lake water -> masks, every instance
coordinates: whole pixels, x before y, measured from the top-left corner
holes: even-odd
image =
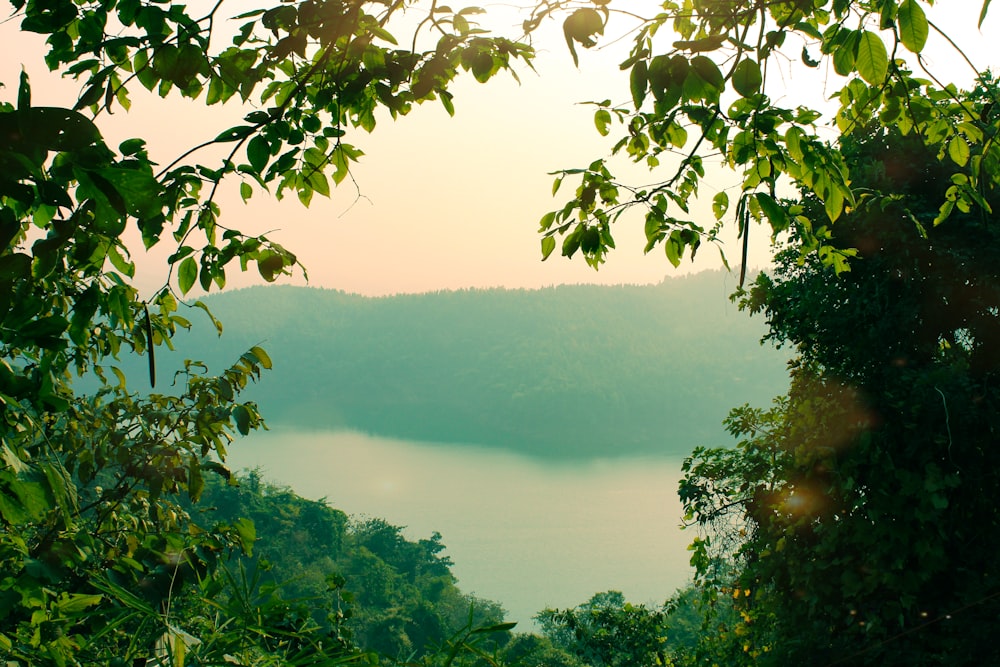
[[[434,530],[441,533],[462,591],[500,602],[522,630],[532,628],[531,616],[546,607],[566,608],[585,602],[596,592],[619,589],[633,603],[660,603],[690,579],[687,546],[694,534],[679,529],[682,511],[676,494],[681,462],[667,459],[618,459],[573,463],[542,461],[497,450],[470,446],[444,446],[373,437],[356,433],[307,433],[276,429],[235,442],[228,461],[234,469],[260,467],[266,481],[287,486],[306,498],[326,498],[330,505],[357,517],[379,517],[403,527],[409,539],[427,538]]]

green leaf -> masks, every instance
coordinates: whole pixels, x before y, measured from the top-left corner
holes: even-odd
[[[744,59],[736,66],[731,79],[733,87],[741,96],[748,97],[758,92],[763,82],[761,71],[758,63],[750,59]]]
[[[194,258],[189,256],[184,259],[181,263],[178,270],[178,285],[182,294],[187,294],[192,288],[197,280],[198,272],[198,268],[197,263]]]
[[[860,35],[856,64],[858,73],[869,85],[879,85],[884,82],[888,71],[888,55],[884,42],[875,32],[865,31]]]
[[[541,239],[542,261],[546,260],[556,248],[556,239],[552,236],[546,236]]]
[[[249,351],[256,357],[260,364],[262,366],[266,369],[272,369],[272,362],[269,356],[264,349],[258,346],[252,346]]]
[[[256,540],[256,532],[254,524],[249,518],[238,518],[233,523],[233,527],[236,531],[240,540],[241,546],[248,556],[252,555],[253,546]]]
[[[837,35],[837,39],[838,43],[834,46],[833,55],[834,68],[837,74],[842,76],[846,76],[853,72],[856,64],[857,54],[857,48],[860,37],[860,33],[856,31],[846,30],[841,30]]]
[[[197,502],[201,496],[205,486],[200,464],[199,459],[192,455],[189,460],[188,473],[188,479],[187,488],[189,497],[192,501]]]
[[[145,149],[146,140],[139,138],[133,138],[121,142],[119,146],[119,151],[124,155],[130,155],[128,156],[136,155]]]
[[[673,47],[680,50],[685,50],[693,52],[704,52],[718,50],[726,41],[728,36],[724,33],[711,35],[695,40],[681,40],[673,42]]]
[[[114,582],[110,577],[104,575],[93,579],[89,582],[96,588],[104,591],[118,603],[127,608],[130,608],[141,612],[145,615],[151,617],[157,615],[159,612],[143,599],[131,591]]]
[[[606,109],[599,109],[595,114],[594,121],[597,129],[601,136],[607,136],[610,131],[609,127],[611,123],[611,113]]]
[[[202,463],[202,468],[218,475],[222,477],[228,481],[232,479],[233,475],[231,470],[224,465],[215,461],[207,460]]]
[[[518,624],[515,622],[505,622],[494,625],[477,628],[473,630],[471,634],[480,634],[489,633],[506,632],[511,630]]]
[[[133,59],[133,68],[141,85],[149,91],[152,91],[159,81],[159,78],[154,69],[149,63],[149,54],[144,50],[138,50]]]
[[[803,62],[807,67],[814,68],[818,67],[820,65],[820,61],[813,59],[810,55],[807,47],[803,46],[801,53],[801,58]]]
[[[112,186],[115,192],[108,192],[105,188],[105,193],[110,197],[117,195],[128,214],[138,218],[159,216],[162,211],[161,189],[160,185],[151,172],[127,168],[118,168],[108,167],[90,175],[97,185],[102,185],[97,177],[97,173]]]
[[[955,205],[955,201],[951,199],[946,199],[940,206],[938,215],[934,219],[932,224],[936,227],[946,221],[953,211]]]
[[[315,168],[310,173],[307,180],[308,185],[316,192],[325,197],[329,197],[330,193],[330,187],[326,176],[320,168]]]
[[[675,269],[680,265],[683,254],[684,247],[676,231],[668,237],[664,243],[664,249],[668,260]]]
[[[784,139],[789,156],[797,163],[804,163],[804,153],[802,147],[802,141],[805,137],[804,131],[799,127],[794,125],[786,131]]]
[[[984,0],[978,21],[978,27],[981,29],[984,21],[987,15],[989,6],[992,0]]]
[[[248,409],[243,404],[234,406],[232,413],[232,417],[236,423],[237,429],[240,434],[245,436],[249,434],[250,428],[250,415]]]
[[[266,251],[261,254],[257,261],[259,274],[268,282],[273,282],[284,268],[284,262],[281,256],[271,251]]]
[[[382,27],[376,24],[369,25],[366,25],[366,29],[373,35],[393,45],[397,45],[398,43],[394,36]]]
[[[600,13],[592,8],[581,8],[576,10],[564,20],[563,28],[565,39],[576,67],[579,65],[578,57],[575,48],[577,42],[587,48],[594,46],[596,42],[592,36],[598,34],[603,34],[604,28],[604,22]]]
[[[75,614],[83,612],[87,609],[97,605],[104,599],[104,595],[75,593],[63,593],[60,597],[56,605],[59,610],[65,614]]]
[[[98,103],[105,94],[105,80],[97,77],[81,95],[73,107],[74,110],[79,110]]]
[[[898,19],[900,40],[907,49],[915,54],[923,51],[929,32],[929,24],[923,9],[916,0],[904,0],[899,7],[897,21]]]
[[[221,143],[237,141],[246,137],[255,132],[257,128],[253,126],[234,126],[224,131],[217,135],[214,141]]]
[[[8,520],[15,523],[38,520],[48,511],[53,508],[54,503],[51,494],[47,493],[46,488],[41,482],[18,478],[9,483],[9,488],[13,493],[6,493],[0,494],[0,513]]]
[[[645,60],[641,60],[632,67],[630,74],[630,88],[634,106],[638,112],[645,98],[648,85],[648,79],[647,75],[648,67]]]
[[[719,191],[713,198],[712,209],[716,220],[721,220],[727,211],[729,206],[729,199],[728,194],[724,191]]]
[[[30,517],[21,505],[11,496],[6,491],[0,494],[0,515],[7,523],[15,526],[27,522]]]
[[[549,230],[554,223],[556,216],[556,211],[550,211],[543,215],[543,216],[540,220],[540,226],[539,231],[542,232]]]
[[[773,229],[783,229],[787,227],[785,210],[768,194],[763,192],[759,192],[754,195],[757,202],[768,219]]]
[[[297,197],[304,207],[308,208],[311,202],[314,191],[312,187],[306,181],[297,189]],[[272,277],[269,281],[273,280]]]
[[[23,111],[29,109],[31,105],[31,90],[28,77],[27,72],[22,69],[20,76],[20,80],[18,94],[18,99],[17,108]]]
[[[724,85],[724,78],[717,64],[707,56],[697,56],[690,60],[690,67],[702,81],[717,92],[721,92]]]
[[[839,217],[843,211],[844,205],[844,197],[840,190],[836,188],[832,188],[830,192],[826,197],[824,201],[824,208],[831,222],[835,222]]]
[[[27,469],[24,463],[18,456],[5,442],[0,445],[0,457],[5,465],[9,467],[15,474],[19,474]],[[10,370],[9,366],[1,359],[0,361],[8,372]]]
[[[563,256],[571,258],[580,247],[583,226],[579,226],[563,238],[562,249],[561,251]]]
[[[52,315],[31,321],[22,327],[18,333],[22,339],[28,340],[35,339],[37,340],[49,338],[58,337],[67,329],[69,323],[65,318],[60,315]]]
[[[215,384],[218,394],[222,399],[223,401],[230,402],[234,400],[235,393],[232,385],[226,378],[218,378]]]
[[[270,144],[264,137],[258,134],[249,141],[247,147],[247,156],[251,166],[257,173],[262,173],[270,158]]]
[[[948,153],[950,158],[959,166],[964,166],[968,163],[971,153],[968,143],[960,136],[956,134],[950,140],[948,146]]]
[[[659,55],[653,58],[649,63],[647,75],[650,90],[659,104],[669,108],[674,106],[680,99],[687,76],[690,69],[690,63],[684,55],[677,54],[673,56]]]
[[[214,105],[224,100],[226,89],[226,84],[219,76],[211,76],[209,80],[209,85],[206,97],[206,105]]]
[[[455,96],[446,90],[440,90],[438,93],[438,99],[441,100],[441,105],[450,117],[455,115],[455,102],[451,99]]]
[[[112,366],[111,369],[118,380],[118,388],[125,389],[127,384],[125,375],[123,371],[116,366]]]
[[[154,302],[160,309],[161,315],[165,315],[176,311],[178,306],[176,299],[171,291],[167,289],[163,289],[156,295]]]
[[[88,147],[103,144],[99,130],[92,120],[78,112],[67,109],[54,107],[31,107],[23,113],[19,112],[22,139],[47,150],[75,151],[84,149]],[[9,118],[15,118],[12,111]]]
[[[199,300],[192,305],[204,311],[210,319],[216,330],[218,335],[221,336],[223,331],[223,325],[213,314],[207,305],[203,301]]]
[[[69,334],[74,343],[81,346],[85,344],[89,335],[90,325],[98,306],[99,285],[95,282],[90,284],[76,300],[69,329]]]

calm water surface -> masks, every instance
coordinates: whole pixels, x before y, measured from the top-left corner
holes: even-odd
[[[357,517],[381,517],[403,527],[409,539],[427,538],[434,530],[441,533],[462,590],[500,602],[522,629],[531,629],[531,617],[544,607],[571,607],[587,600],[594,592],[620,589],[632,603],[659,603],[688,581],[690,573],[686,548],[694,534],[679,530],[681,510],[676,494],[681,462],[664,459],[599,460],[581,463],[548,462],[481,447],[437,445],[382,438],[347,432],[294,432],[279,428],[238,441],[231,449],[229,463],[236,469],[259,467],[267,481],[289,487],[306,498],[326,498],[331,505]]]

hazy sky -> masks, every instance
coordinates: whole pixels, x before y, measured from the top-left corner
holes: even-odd
[[[627,78],[617,69],[628,44],[624,41],[603,51],[582,52],[580,70],[574,68],[557,24],[538,38],[537,75],[522,66],[520,86],[506,73],[482,86],[469,77],[454,88],[456,115],[450,119],[438,101],[428,102],[394,123],[384,120],[371,136],[359,131],[346,138],[367,153],[353,173],[358,189],[346,180],[329,200],[319,198],[306,210],[293,197],[280,203],[259,192],[246,206],[235,196],[236,182],[223,202],[223,224],[254,233],[266,232],[298,255],[309,271],[310,284],[372,295],[467,287],[533,287],[572,282],[649,283],[675,272],[659,250],[643,256],[641,215],[624,216],[617,229],[618,249],[597,273],[578,258],[570,261],[556,256],[540,263],[538,218],[565,200],[551,197],[551,170],[583,166],[608,153],[612,142],[597,135],[592,122],[593,108],[576,103],[601,99],[628,100]],[[174,96],[165,101],[137,93],[131,112],[102,117],[99,125],[110,145],[132,136],[148,138],[152,157],[164,165],[183,147],[211,138],[250,110],[233,104],[210,108]],[[46,80],[38,35],[19,35],[16,20],[0,24],[0,80],[7,84],[0,96],[11,100],[16,93],[16,80],[21,62],[32,78],[36,104],[71,106],[76,88],[64,82]],[[959,41],[980,69],[996,64],[996,57],[974,25],[980,2],[940,2],[931,16],[947,32],[961,27]],[[836,87],[821,70],[797,70],[789,62],[771,83],[770,94],[813,104]],[[927,60],[939,76],[965,83],[971,78],[965,65],[945,54],[947,47],[934,36]],[[149,292],[164,284],[163,260],[169,248],[148,258],[138,257],[144,268],[140,282]],[[701,197],[708,202],[717,190],[739,182],[733,174],[705,183]],[[751,264],[762,265],[767,259],[767,234],[759,229]],[[703,246],[694,269],[718,265],[718,250]],[[480,3],[501,15],[515,37],[517,20],[503,6]],[[254,271],[241,277],[234,267],[229,274],[230,286],[259,281]],[[629,26],[614,18],[606,34],[619,37]],[[631,182],[654,182],[658,177],[637,169]],[[729,256],[738,261],[738,245],[731,239]],[[999,24],[994,13],[983,32]],[[706,207],[703,212],[706,227],[712,223]],[[635,0],[630,9],[652,4]],[[797,57],[798,46],[787,50]],[[679,271],[692,270],[686,262]]]

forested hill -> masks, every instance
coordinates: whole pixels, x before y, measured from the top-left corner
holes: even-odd
[[[270,424],[310,429],[354,429],[378,435],[437,442],[468,443],[502,447],[543,457],[581,457],[650,454],[682,455],[701,444],[723,444],[727,441],[720,423],[730,408],[748,402],[763,406],[786,389],[785,353],[759,345],[765,324],[740,312],[726,298],[734,286],[733,278],[718,271],[668,279],[656,286],[563,286],[538,290],[474,290],[369,298],[330,290],[281,286],[253,287],[204,299],[226,328],[221,341],[196,309],[185,315],[197,323],[192,334],[177,336],[177,356],[158,359],[162,378],[181,356],[205,361],[215,373],[252,345],[264,346],[275,366],[251,392]]]

